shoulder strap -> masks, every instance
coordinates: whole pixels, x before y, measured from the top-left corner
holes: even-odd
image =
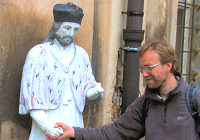
[[[199,88],[196,88],[188,86],[188,88],[186,94],[186,100],[188,109],[190,113],[194,119],[195,121],[195,125],[197,132],[200,138],[200,118],[198,116],[198,105],[195,100],[196,90]]]
[[[146,118],[148,114],[148,111],[150,99],[145,97],[144,95],[142,102],[142,121],[145,123]]]
[[[193,118],[196,119],[196,118],[198,114],[197,111],[198,113],[198,107],[195,100],[196,90],[199,89],[192,86],[188,86],[186,94],[186,101],[188,109]]]

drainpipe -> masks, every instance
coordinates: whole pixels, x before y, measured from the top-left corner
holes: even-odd
[[[127,14],[127,18],[126,29],[123,30],[123,38],[125,42],[125,46],[121,47],[124,51],[124,59],[123,78],[122,98],[122,104],[121,108],[123,113],[129,104],[130,104],[138,97],[139,91],[139,69],[138,71],[139,63],[137,53],[138,47],[140,47],[143,40],[144,32],[142,29],[143,16],[143,12],[144,0],[128,0],[128,8],[127,12],[122,12],[123,14]]]

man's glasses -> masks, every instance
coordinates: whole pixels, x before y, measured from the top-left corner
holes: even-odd
[[[156,63],[158,64],[155,64],[151,66],[146,66],[142,68],[143,67],[139,67],[139,70],[142,74],[145,70],[146,73],[151,73],[152,69],[161,63]]]

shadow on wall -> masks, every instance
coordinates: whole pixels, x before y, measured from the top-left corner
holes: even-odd
[[[40,13],[34,13],[33,9],[26,10],[18,8],[14,5],[5,5],[4,10],[2,14],[3,15],[2,28],[2,43],[0,47],[0,50],[2,50],[0,57],[1,63],[0,69],[1,73],[0,82],[0,120],[1,124],[6,121],[11,121],[16,124],[30,131],[31,124],[31,120],[29,115],[18,115],[19,102],[20,88],[22,71],[26,56],[29,50],[38,43],[42,43],[49,31],[51,24],[50,18],[45,17],[41,17]]]

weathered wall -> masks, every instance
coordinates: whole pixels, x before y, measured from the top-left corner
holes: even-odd
[[[177,5],[177,1],[171,0],[145,0],[145,9],[144,7],[145,13],[144,21],[145,27],[144,25],[145,31],[145,40],[155,39],[164,40],[170,42],[175,45],[175,40],[176,30],[176,23]],[[173,36],[174,38],[171,37]]]
[[[15,140],[26,140],[29,134],[30,126],[31,122],[28,116],[24,116],[18,115],[18,105],[20,86],[21,76],[22,70],[26,55],[31,48],[35,45],[42,42],[45,38],[48,33],[50,28],[52,24],[53,19],[52,10],[55,3],[67,3],[68,0],[27,0],[0,0],[0,112],[1,140],[6,140],[10,139]],[[77,44],[84,47],[91,57],[92,53],[93,24],[93,16],[94,2],[91,0],[70,0],[73,2],[83,8],[85,15],[80,29],[77,34],[75,41]]]
[[[95,32],[94,41],[94,53],[95,51],[92,61],[95,66],[95,73],[97,80],[102,82],[104,89],[104,97],[103,101],[99,105],[95,107],[94,125],[101,125],[109,123],[116,118],[116,115],[119,110],[119,103],[118,98],[120,101],[120,94],[116,90],[115,92],[116,84],[117,64],[119,47],[121,46],[123,41],[122,34],[122,29],[125,21],[122,13],[126,7],[127,0],[95,0],[95,16],[94,26],[96,27],[94,31]]]
[[[196,53],[192,53],[192,58],[191,56],[192,61],[191,66],[191,74],[192,72],[191,79],[191,84],[195,85],[196,87],[200,88],[200,44],[199,46],[200,42],[200,11],[198,7],[195,7],[194,12],[194,26],[193,24],[194,29],[193,33],[193,37],[191,38],[193,42],[193,47],[192,45],[193,49],[192,47],[193,52],[197,52]],[[196,3],[194,4],[199,5],[200,3],[200,1],[199,0],[194,2]]]

